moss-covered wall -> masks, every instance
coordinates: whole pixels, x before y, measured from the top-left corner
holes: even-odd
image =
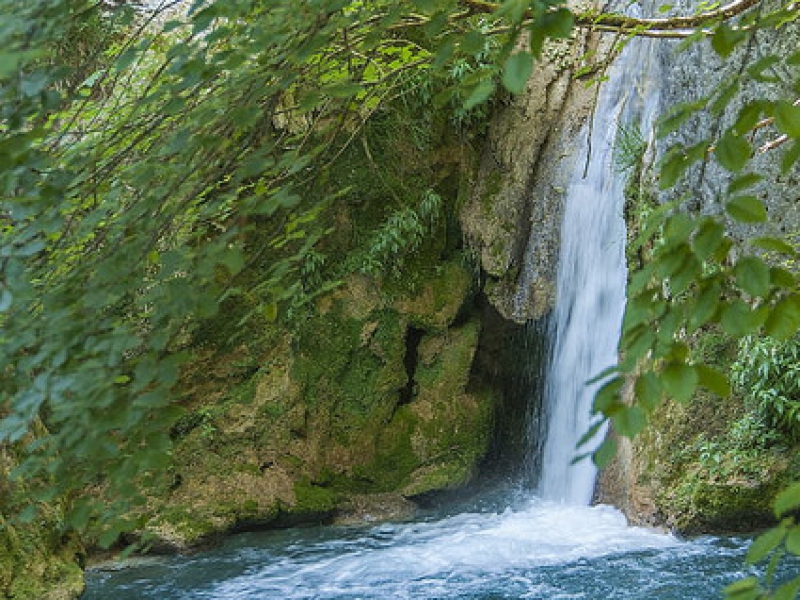
[[[173,429],[174,459],[168,484],[151,501],[149,531],[158,550],[193,545],[230,529],[359,518],[359,513],[398,518],[409,515],[415,497],[463,486],[472,481],[492,442],[498,397],[493,388],[474,376],[473,364],[483,325],[475,303],[478,275],[463,248],[456,214],[476,161],[473,132],[459,130],[412,93],[377,112],[333,164],[324,167],[305,191],[310,197],[330,198],[307,229],[320,237],[300,266],[297,292],[275,321],[268,320],[256,297],[235,297],[217,317],[200,324],[193,335],[196,357],[181,379],[185,414]],[[257,281],[269,268],[269,252],[240,276]],[[235,325],[247,316],[246,328]]]
[[[18,503],[25,501],[17,486],[9,481],[8,474],[14,463],[14,453],[8,448],[0,448],[0,597],[17,600],[71,600],[78,597],[83,591],[83,578],[81,565],[84,553],[80,542],[72,535],[60,532],[60,513],[56,507],[43,507],[41,511],[32,522],[10,522],[2,515],[11,513],[19,514],[22,507]]]
[[[185,545],[235,527],[328,519],[356,504],[362,496],[393,494],[404,499],[469,483],[492,438],[494,403],[490,390],[473,390],[470,375],[481,325],[471,310],[472,277],[458,261],[431,266],[407,294],[387,293],[376,279],[354,274],[341,288],[317,299],[314,312],[293,331],[273,331],[270,344],[262,344],[262,355],[253,358],[259,370],[243,377],[237,367],[236,352],[214,353],[194,365],[187,394],[187,415],[177,424],[173,484],[154,504],[151,528],[162,544]]]

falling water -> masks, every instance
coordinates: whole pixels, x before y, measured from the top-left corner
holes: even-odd
[[[634,40],[614,63],[607,82],[601,88],[591,126],[583,133],[580,150],[575,155],[574,171],[566,195],[557,281],[556,307],[553,318],[553,343],[548,368],[545,395],[546,432],[539,489],[542,498],[571,504],[588,504],[592,498],[596,472],[590,459],[574,462],[577,443],[591,425],[593,396],[602,382],[586,383],[617,362],[617,349],[625,303],[626,273],[625,261],[624,174],[613,167],[620,131],[650,131],[657,104],[657,93],[648,88],[656,76],[655,44],[645,40]]]

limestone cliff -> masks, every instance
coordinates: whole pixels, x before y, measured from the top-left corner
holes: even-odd
[[[521,323],[544,316],[551,310],[555,299],[555,282],[564,191],[578,145],[579,133],[586,123],[595,99],[596,86],[590,84],[602,69],[603,61],[609,50],[608,42],[602,42],[598,37],[576,32],[571,40],[547,45],[524,93],[500,106],[492,120],[482,155],[478,175],[470,197],[461,212],[461,220],[467,241],[478,253],[486,278],[484,290],[489,300],[505,318]]]

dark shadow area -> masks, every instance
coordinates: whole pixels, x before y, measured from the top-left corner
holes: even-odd
[[[416,395],[417,391],[417,385],[415,377],[418,360],[418,353],[419,345],[424,335],[424,330],[409,326],[407,329],[405,339],[405,353],[403,362],[407,378],[406,384],[400,391],[398,406],[410,403]]]
[[[495,418],[495,427],[492,445],[483,463],[481,479],[512,481],[525,487],[533,487],[538,476],[541,444],[540,423],[543,410],[542,404],[547,343],[547,319],[518,324],[504,318],[480,295],[476,301],[483,325],[471,375],[471,384],[476,390],[490,389],[497,399]]]

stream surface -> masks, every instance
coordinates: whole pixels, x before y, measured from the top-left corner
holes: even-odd
[[[148,558],[114,570],[90,570],[84,600],[128,600],[149,598],[171,600],[443,599],[497,600],[504,599],[649,599],[720,599],[722,588],[735,580],[758,572],[743,563],[749,541],[745,538],[705,537],[687,541],[645,528],[628,527],[623,515],[609,506],[568,506],[531,499],[501,510],[477,506],[471,511],[412,522],[361,527],[317,527],[244,534],[231,537],[216,549],[190,556]],[[800,574],[800,561],[783,567],[782,578]]]

